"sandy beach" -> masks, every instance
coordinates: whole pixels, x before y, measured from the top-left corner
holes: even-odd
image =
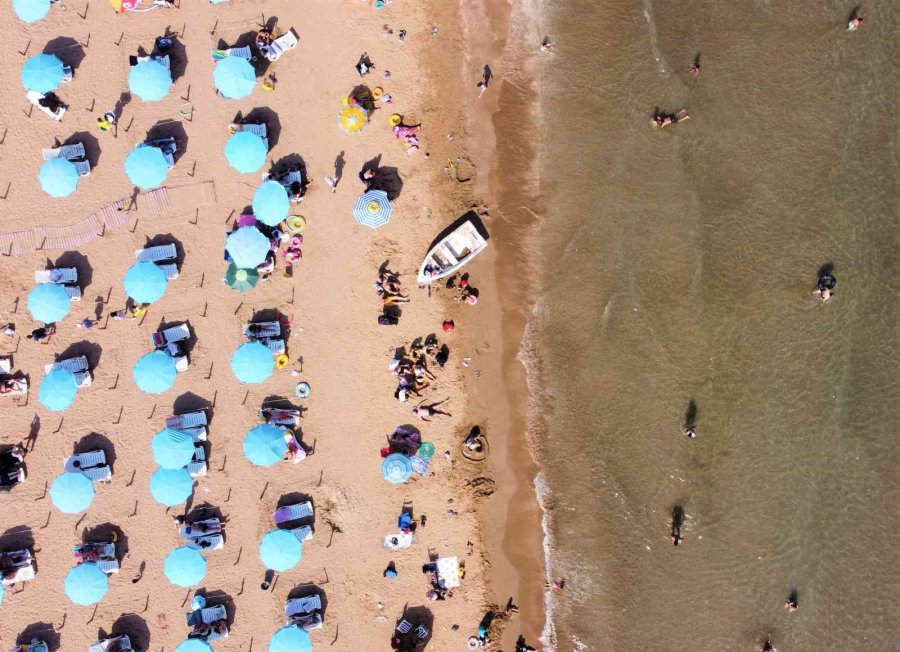
[[[0,234],[3,322],[15,324],[17,335],[3,340],[3,351],[32,386],[23,405],[4,398],[2,444],[28,443],[26,482],[1,495],[0,551],[30,546],[36,557],[37,578],[5,591],[0,643],[8,648],[38,636],[60,650],[85,650],[103,630],[129,633],[141,649],[172,650],[189,634],[183,619],[195,592],[228,604],[230,635],[214,644],[216,650],[263,650],[284,620],[284,601],[300,589],[324,594],[324,627],[310,632],[314,646],[340,650],[386,650],[398,619],[410,612],[428,623],[427,650],[463,650],[489,605],[516,596],[529,638],[541,630],[540,577],[518,578],[505,532],[538,521],[532,510],[517,522],[507,500],[523,487],[510,484],[485,501],[508,476],[505,458],[527,462],[522,441],[507,444],[509,415],[501,373],[516,345],[504,341],[504,329],[479,327],[502,313],[494,268],[503,242],[465,268],[483,295],[476,307],[454,302],[450,290],[417,288],[414,274],[433,237],[475,203],[491,201],[484,181],[457,183],[491,158],[490,148],[470,153],[471,126],[462,99],[472,93],[483,64],[460,60],[465,33],[455,7],[396,1],[379,12],[367,3],[314,1],[297,8],[273,2],[187,5],[140,14],[116,15],[106,3],[54,5],[46,19],[27,26],[6,6],[0,14],[4,34],[0,88],[5,95],[0,138]],[[306,218],[301,260],[284,279],[282,262],[271,278],[244,295],[222,285],[224,235],[249,204],[261,176],[232,170],[223,155],[229,125],[239,113],[267,121],[272,164],[302,161],[312,182],[297,212]],[[148,486],[155,467],[149,442],[169,415],[199,409],[209,412],[208,474],[197,479],[189,504],[168,509],[152,500]],[[259,86],[243,100],[227,100],[214,94],[212,49],[244,44],[264,21],[278,34],[294,27],[300,44],[266,69],[274,78],[274,92]],[[421,398],[443,403],[451,418],[416,423],[409,403],[397,403],[389,364],[395,349],[434,332],[450,350],[449,361]],[[315,452],[299,464],[252,467],[241,449],[263,401],[284,398],[305,408],[298,433]],[[162,561],[181,542],[171,517],[204,506],[219,512],[225,522],[225,549],[209,552],[204,581],[189,590],[169,584]],[[290,322],[289,365],[260,385],[241,385],[228,365],[247,320],[276,309]],[[110,578],[108,594],[94,607],[74,606],[62,590],[72,546],[112,526],[118,527],[121,571]],[[315,508],[314,536],[304,544],[302,561],[261,590],[265,569],[256,550],[278,504],[307,496]],[[122,276],[146,244],[176,244],[179,273],[142,319],[108,320],[108,314],[125,306]],[[36,326],[25,305],[36,269],[76,266],[83,295],[46,344],[24,337]],[[63,471],[63,457],[98,447],[104,450],[114,474],[84,514],[65,515],[51,505],[47,484]],[[188,323],[190,365],[162,395],[143,394],[134,385],[131,368],[151,348],[150,337],[162,325]],[[390,433],[401,424],[415,424],[436,448],[430,474],[396,487],[382,480],[380,451]],[[56,92],[69,108],[59,123],[27,104],[18,72],[28,57],[52,52],[74,68],[74,79]],[[129,56],[147,53],[166,31],[175,35],[172,91],[159,103],[126,97]],[[353,202],[364,189],[356,173],[378,156],[381,168],[394,168],[402,183],[389,225],[372,231],[352,221]],[[93,169],[68,198],[49,198],[37,184],[42,148],[82,141]],[[148,138],[175,136],[179,148],[162,192],[136,194],[122,167],[127,153]],[[36,399],[44,364],[75,355],[87,356],[94,380],[65,412],[49,412]],[[384,87],[394,104],[378,104],[364,133],[348,136],[335,124],[341,101],[358,84]],[[377,324],[381,306],[372,286],[382,263],[399,273],[411,297],[396,328]],[[427,602],[428,579],[420,571],[431,554],[460,557],[466,572],[460,588],[447,601]],[[391,552],[381,546],[404,505],[426,518],[412,548]],[[495,452],[487,465],[470,464],[459,456],[459,443],[471,426],[484,423]],[[388,118],[396,110],[408,124],[422,123],[419,149],[410,152],[390,134]],[[120,114],[115,131],[100,133],[95,118],[115,106]],[[362,79],[353,67],[364,51],[376,66]],[[298,379],[310,383],[309,399],[292,398]],[[343,172],[334,194],[323,179],[335,175],[336,159]],[[90,331],[75,327],[85,317],[100,320]],[[394,580],[382,575],[391,560],[399,573]],[[457,322],[454,333],[440,330],[445,318]],[[523,628],[514,615],[506,637]],[[490,231],[494,214],[483,217]]]

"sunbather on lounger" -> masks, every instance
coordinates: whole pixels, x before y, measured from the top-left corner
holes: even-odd
[[[209,624],[201,624],[196,626],[190,636],[191,637],[204,639],[212,634],[226,634],[228,631],[227,622],[224,620],[220,620]]]
[[[15,393],[21,393],[25,386],[24,381],[13,379],[8,379],[6,380],[0,380],[0,395],[5,395]]]
[[[309,455],[311,450],[296,439],[294,435],[288,431],[286,432],[284,437],[287,444],[287,449],[284,455],[284,459],[295,464],[303,460]]]

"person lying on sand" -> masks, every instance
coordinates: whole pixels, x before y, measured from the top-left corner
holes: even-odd
[[[449,417],[453,416],[449,413],[436,408],[450,399],[445,399],[438,402],[423,405],[424,401],[413,407],[412,412],[420,419],[426,421],[431,421],[427,417],[441,416],[450,418]]]

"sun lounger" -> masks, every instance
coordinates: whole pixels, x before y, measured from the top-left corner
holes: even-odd
[[[209,607],[191,612],[186,615],[186,619],[188,627],[195,627],[202,624],[211,624],[221,620],[227,620],[227,611],[225,605],[218,605]]]
[[[12,359],[11,356],[0,356],[0,373],[5,374],[9,374],[11,370]]]
[[[75,284],[78,280],[77,268],[72,267],[70,268],[57,268],[46,270],[41,270],[35,271],[34,276],[35,282],[39,284],[49,283],[66,284]]]
[[[202,551],[210,551],[222,549],[224,546],[224,538],[220,533],[207,536],[192,538],[187,541],[186,546],[192,548]]]
[[[98,567],[107,575],[112,574],[119,572],[120,568],[119,562],[115,559],[102,559],[97,562]]]
[[[311,502],[307,501],[306,502],[277,508],[274,513],[275,524],[280,525],[286,522],[306,518],[310,518],[314,516],[314,510]]]
[[[12,383],[14,387],[1,396],[14,397],[26,395],[28,391],[28,382],[26,378],[7,378],[3,380],[7,383]]]
[[[428,629],[423,625],[419,625],[415,632],[417,639],[424,640],[428,635]]]
[[[295,170],[290,172],[281,179],[281,183],[287,188],[291,188],[290,187],[293,183],[303,184],[302,175],[300,171]]]
[[[262,54],[270,61],[276,61],[287,51],[296,47],[299,41],[298,36],[292,27],[288,32],[274,40],[269,45],[260,47]]]
[[[71,301],[79,301],[82,297],[82,293],[80,287],[76,285],[64,285],[65,290]]]
[[[206,642],[210,643],[221,638],[227,638],[229,635],[229,630],[226,623],[224,631],[220,632],[214,631],[209,633],[205,638]]]
[[[170,428],[183,430],[189,428],[208,425],[206,411],[200,410],[167,417],[165,422],[166,426]]]
[[[194,456],[191,462],[187,465],[186,469],[192,477],[205,476],[207,473],[208,467],[203,446],[196,446]]]
[[[249,132],[254,134],[258,136],[267,142],[267,127],[265,123],[257,124],[249,123],[240,125],[239,130]]]
[[[302,542],[308,540],[312,538],[313,534],[312,528],[309,526],[304,526],[290,530],[295,536],[298,540]]]
[[[65,470],[68,472],[77,472],[94,467],[107,465],[104,450],[96,450],[89,452],[78,454],[65,458],[64,463]]]
[[[169,55],[160,56],[156,55],[149,55],[151,56],[135,57],[136,63],[140,63],[146,61],[156,61],[162,64],[166,69],[170,69],[171,64]]]
[[[173,263],[169,264],[158,265],[163,271],[166,277],[170,281],[178,278],[179,274],[178,269],[176,264]]]
[[[190,338],[190,331],[187,324],[180,325],[165,329],[151,334],[151,344],[158,348],[164,347],[168,344],[180,342]]]
[[[27,565],[19,566],[16,570],[14,575],[8,578],[4,577],[2,583],[7,586],[13,585],[19,582],[25,582],[33,580],[35,577],[35,572],[31,561],[29,561]]]
[[[78,161],[74,162],[76,170],[79,176],[86,176],[90,175],[91,171],[90,163],[87,161]]]
[[[243,328],[243,333],[244,337],[251,340],[258,339],[277,337],[281,335],[281,327],[279,321],[272,321],[268,322],[260,322],[245,324]],[[252,325],[254,332],[249,331]]]
[[[221,532],[221,521],[217,518],[210,518],[190,524],[183,525],[179,530],[179,536],[183,538],[187,539],[211,535]]]
[[[246,59],[248,61],[252,61],[252,52],[250,46],[244,46],[246,47],[235,48],[231,48],[224,50],[224,51],[228,57],[237,57]]]
[[[57,158],[64,158],[70,161],[79,161],[86,158],[86,152],[83,143],[78,142],[50,149],[42,149],[42,154],[45,161]]]
[[[275,355],[279,355],[285,353],[286,347],[284,340],[280,339],[263,339],[258,340],[271,351]]]
[[[76,357],[58,361],[44,366],[44,372],[47,374],[56,369],[65,369],[75,373],[89,370],[86,356],[78,356]]]
[[[78,548],[84,549],[85,553],[95,550],[97,551],[98,555],[97,559],[116,559],[116,551],[115,544],[110,542],[105,543],[86,543],[76,547],[76,553]],[[83,563],[84,559],[80,561]]]
[[[115,650],[122,652],[134,652],[130,638],[126,635],[105,639],[96,642],[90,646],[88,652],[107,652],[116,644]]]
[[[83,470],[82,473],[93,482],[110,482],[112,475],[111,467],[107,466],[99,466]]]
[[[308,614],[322,609],[321,597],[317,594],[288,600],[285,607],[285,614],[286,618],[291,619],[296,615]]]
[[[301,413],[299,409],[263,408],[259,410],[258,415],[267,423],[277,425],[296,427],[300,424]]]
[[[161,245],[138,250],[135,251],[135,256],[138,262],[152,262],[157,263],[165,261],[175,260],[177,256],[176,244],[172,243],[171,244]]]
[[[66,111],[66,106],[61,103],[56,113],[47,107],[40,105],[39,101],[45,97],[45,95],[36,91],[30,91],[26,93],[26,99],[32,104],[56,121],[61,121],[62,118]]]
[[[74,372],[76,383],[79,388],[83,388],[91,386],[92,382],[92,376],[89,371]]]
[[[412,629],[412,624],[405,620],[401,620],[399,624],[397,625],[396,630],[402,634],[408,634]]]

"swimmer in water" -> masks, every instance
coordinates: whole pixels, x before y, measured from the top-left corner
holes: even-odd
[[[822,274],[818,280],[817,287],[813,294],[819,294],[823,302],[826,302],[832,298],[834,294],[834,289],[836,285],[836,278],[827,272],[826,274]]]
[[[785,607],[790,613],[795,612],[799,607],[797,599],[794,595],[790,595],[785,603]]]
[[[856,31],[859,27],[864,18],[857,16],[852,16],[848,23],[847,30],[850,31]]]

